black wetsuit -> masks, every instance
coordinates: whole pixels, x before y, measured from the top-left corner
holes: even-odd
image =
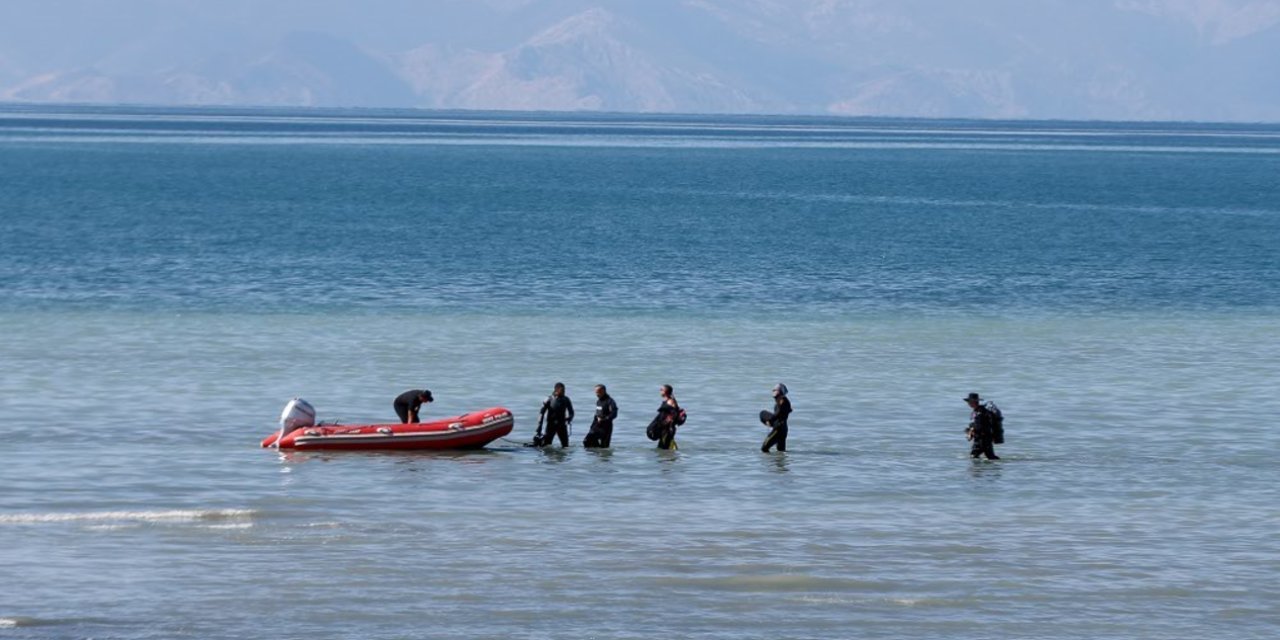
[[[396,397],[393,403],[394,410],[402,423],[409,423],[410,413],[417,415],[422,403],[421,398],[428,393],[423,390],[409,390]]]
[[[552,443],[553,437],[559,439],[562,447],[568,447],[568,423],[574,419],[574,410],[570,398],[566,395],[557,396],[553,394],[547,398],[540,411],[540,421],[545,417],[545,434],[542,441],[544,446]]]
[[[973,459],[984,455],[990,460],[1000,459],[994,452],[994,427],[993,422],[994,418],[988,409],[980,405],[971,412],[971,421],[967,430],[972,442],[970,454]]]
[[[791,404],[787,396],[778,396],[775,400],[775,407],[773,412],[763,411],[760,416],[762,423],[772,428],[763,443],[761,448],[763,452],[769,452],[771,448],[776,445],[778,451],[786,452],[786,440],[788,433],[788,418],[792,410]]]
[[[618,413],[617,405],[611,397],[607,394],[597,399],[594,419],[583,442],[583,447],[591,447],[606,448],[610,447],[613,425]]]

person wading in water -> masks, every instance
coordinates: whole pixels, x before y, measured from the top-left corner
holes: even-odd
[[[788,418],[792,410],[791,404],[788,398],[788,390],[785,384],[779,383],[771,390],[775,401],[774,411],[762,411],[759,418],[763,424],[771,428],[762,445],[761,450],[767,454],[772,447],[776,446],[779,452],[785,452],[788,429]]]
[[[583,442],[583,447],[594,448],[610,448],[613,424],[617,417],[618,411],[616,403],[608,393],[605,385],[599,384],[594,388],[597,398],[595,414],[588,432]]]
[[[983,455],[989,460],[996,460],[1001,459],[994,453],[994,442],[995,432],[994,417],[990,410],[981,404],[981,399],[978,393],[971,393],[964,399],[971,409],[971,419],[965,434],[972,443],[970,453],[971,457],[976,459]]]
[[[574,411],[572,403],[565,391],[565,384],[558,382],[554,385],[552,394],[545,400],[541,408],[538,429],[541,433],[544,419],[546,424],[545,434],[535,438],[535,446],[544,446],[551,445],[556,437],[560,440],[561,448],[567,447],[569,439],[568,426],[574,418]]]
[[[662,402],[658,409],[657,415],[650,424],[647,430],[647,434],[650,439],[658,441],[658,449],[667,450],[674,450],[679,449],[674,440],[676,433],[677,427],[684,423],[685,413],[680,407],[674,395],[672,386],[664,384],[660,388]]]

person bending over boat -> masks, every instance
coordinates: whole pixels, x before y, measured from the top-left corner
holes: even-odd
[[[660,387],[662,402],[658,409],[657,415],[650,424],[647,430],[648,437],[658,443],[658,449],[667,450],[674,450],[679,449],[674,439],[676,434],[677,427],[684,423],[684,412],[680,407],[674,395],[672,386],[665,384]]]
[[[613,425],[618,413],[618,409],[615,402],[607,392],[605,385],[599,384],[594,387],[597,398],[594,418],[583,442],[583,447],[594,448],[610,448]]]
[[[393,405],[396,413],[402,423],[420,423],[419,411],[422,404],[434,402],[430,390],[408,390],[395,398]]]
[[[787,396],[788,392],[786,385],[780,382],[771,390],[775,401],[774,411],[761,411],[760,416],[761,423],[772,428],[762,444],[761,450],[766,453],[770,452],[771,447],[776,446],[779,452],[786,452],[786,440],[788,432],[788,418],[792,410],[791,404]]]
[[[568,426],[574,418],[574,409],[570,399],[565,392],[565,385],[558,381],[554,386],[552,394],[544,402],[540,410],[539,427],[541,432],[544,419],[546,424],[545,434],[539,440],[534,440],[540,447],[552,444],[554,438],[558,438],[563,448],[568,446]]]

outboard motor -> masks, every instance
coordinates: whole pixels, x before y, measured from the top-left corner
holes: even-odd
[[[314,426],[316,422],[316,411],[310,403],[300,397],[296,397],[286,404],[280,416],[281,430],[276,440],[277,449],[281,440],[296,429]]]

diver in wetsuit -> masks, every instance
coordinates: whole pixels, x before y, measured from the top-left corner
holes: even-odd
[[[762,411],[759,418],[763,424],[771,428],[762,445],[761,450],[767,454],[772,447],[776,446],[779,452],[786,452],[786,440],[788,432],[788,418],[792,410],[791,404],[787,396],[788,390],[785,384],[779,383],[771,390],[776,403],[773,411]]]
[[[657,415],[648,427],[647,433],[650,439],[658,441],[658,449],[667,450],[674,450],[679,449],[674,440],[677,428],[683,421],[683,413],[673,393],[673,387],[664,384],[659,390],[663,399],[658,409]]]
[[[599,383],[595,388],[597,399],[594,417],[588,432],[583,442],[583,447],[594,448],[610,448],[614,420],[617,418],[618,410],[616,403],[608,394],[605,385]]]
[[[396,397],[393,403],[393,407],[401,422],[402,423],[419,423],[419,411],[422,404],[434,402],[430,390],[423,390],[409,390]]]
[[[971,393],[964,399],[971,409],[971,419],[966,432],[968,439],[972,442],[970,454],[972,458],[976,459],[983,455],[989,460],[996,460],[1001,459],[994,452],[995,427],[993,423],[995,419],[990,410],[981,404],[981,399],[978,393]]]
[[[538,446],[546,446],[552,444],[554,438],[559,438],[562,448],[568,447],[568,426],[574,418],[574,410],[571,400],[565,393],[565,384],[558,382],[554,384],[553,392],[544,402],[540,410],[539,425],[540,431],[545,418],[546,426],[546,431],[539,444],[535,441]]]

